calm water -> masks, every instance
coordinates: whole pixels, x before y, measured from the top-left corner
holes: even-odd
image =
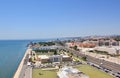
[[[26,45],[31,41],[27,40],[0,40],[0,78],[12,78],[13,75],[16,70],[17,67],[19,63],[23,56],[26,49]],[[48,41],[46,40],[35,40],[35,42],[38,41]]]
[[[26,49],[26,46],[29,41],[23,41],[15,40],[17,41],[13,40],[15,41],[11,40],[1,40],[0,43],[0,78],[12,78],[13,75],[22,57]]]

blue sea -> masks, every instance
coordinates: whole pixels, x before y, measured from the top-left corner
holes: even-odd
[[[0,40],[0,78],[12,78],[14,73],[15,73],[16,70],[24,54],[27,47],[26,48],[27,45],[31,40],[5,40]],[[45,40],[32,40],[33,41],[35,42],[40,41],[47,41],[47,39]]]

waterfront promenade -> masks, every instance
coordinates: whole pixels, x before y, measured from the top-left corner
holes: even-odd
[[[17,69],[13,77],[14,78],[20,78],[20,74],[23,72],[21,72],[23,69],[25,60],[27,56],[32,50],[33,49],[28,48],[25,53]]]

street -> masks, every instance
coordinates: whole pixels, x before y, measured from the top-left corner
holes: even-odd
[[[104,68],[106,68],[112,70],[112,72],[116,73],[120,72],[120,65],[115,63],[110,62],[100,59],[86,55],[79,51],[77,51],[64,47],[62,48],[72,53],[77,56],[83,56],[81,57],[86,56],[87,58],[87,62],[90,62],[98,65]]]

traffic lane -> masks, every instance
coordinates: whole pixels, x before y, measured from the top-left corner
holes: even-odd
[[[87,56],[84,54],[82,54],[82,52],[75,51],[70,49],[64,48],[69,51],[75,55],[78,56],[83,56],[81,57],[86,56],[87,58],[88,63],[89,62],[92,62],[96,64],[101,65],[103,67],[110,69],[117,72],[120,72],[120,65],[110,62],[100,59],[98,59],[94,57],[88,56],[87,54]],[[101,63],[102,63],[103,64],[101,64]]]
[[[120,65],[110,62],[103,60],[94,58],[94,57],[87,56],[87,60],[88,62],[92,62],[93,63],[101,66],[114,71],[117,72],[119,72],[120,70]]]

